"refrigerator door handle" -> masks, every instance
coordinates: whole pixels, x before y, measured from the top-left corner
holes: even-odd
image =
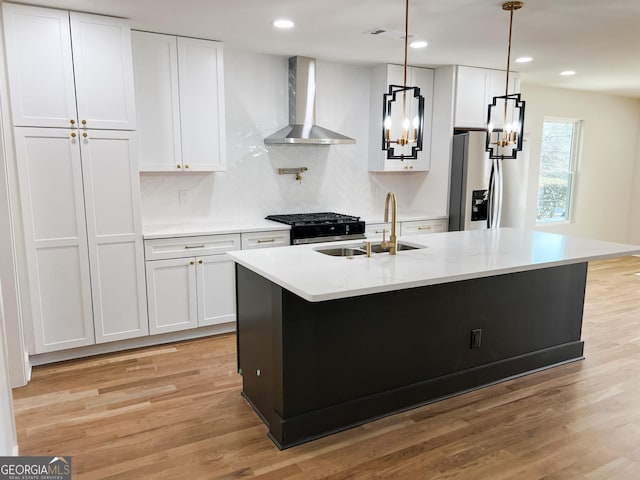
[[[502,208],[503,184],[501,160],[495,158],[492,162],[490,177],[489,181],[487,227],[490,228],[499,228]]]

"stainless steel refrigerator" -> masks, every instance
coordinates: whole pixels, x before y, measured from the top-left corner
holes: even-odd
[[[503,160],[490,160],[485,149],[485,131],[474,131],[453,135],[449,199],[449,231],[507,227],[525,228],[525,222],[528,162],[528,139],[525,134],[523,151],[519,153],[517,159]]]

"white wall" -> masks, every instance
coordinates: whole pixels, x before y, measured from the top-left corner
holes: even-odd
[[[4,326],[4,317],[2,305],[1,286],[0,289],[0,456],[18,455],[16,430],[13,411],[12,396],[9,380],[8,369],[7,344]]]
[[[317,61],[317,124],[355,138],[356,145],[312,146],[264,146],[263,139],[288,123],[287,58],[226,49],[224,53],[228,171],[218,173],[141,173],[142,211],[144,224],[193,222],[198,223],[242,217],[259,218],[268,214],[313,211],[333,211],[370,217],[372,213],[382,216],[386,191],[396,191],[400,211],[426,211],[444,215],[447,207],[448,154],[432,159],[432,171],[428,173],[397,174],[371,174],[367,172],[369,100],[369,68]],[[278,167],[308,167],[300,184],[291,175],[277,175]],[[178,199],[179,190],[188,190],[189,205],[180,205]]]
[[[0,8],[0,51],[2,55],[0,63],[0,281],[3,286],[2,302],[4,306],[6,337],[12,340],[7,343],[8,362],[11,385],[15,387],[25,385],[28,381],[30,371],[25,355],[25,344],[22,314],[29,315],[28,302],[21,302],[20,292],[26,287],[26,275],[20,276],[18,272],[26,272],[26,267],[22,228],[20,220],[16,168],[13,146],[4,55],[4,35],[2,31],[2,12]]]
[[[629,222],[629,229],[628,242],[638,245],[640,245],[640,124],[637,136],[636,152],[635,165],[633,175],[633,181],[631,203]]]
[[[525,129],[530,135],[531,143],[527,211],[527,227],[536,229],[535,218],[542,128],[544,117],[562,117],[583,120],[583,138],[582,153],[575,185],[573,222],[536,228],[549,232],[574,235],[610,241],[630,242],[634,166],[638,161],[638,133],[640,125],[640,101],[628,98],[586,92],[522,85],[522,95],[526,102]],[[636,196],[640,181],[636,178]],[[637,219],[638,210],[634,207]]]

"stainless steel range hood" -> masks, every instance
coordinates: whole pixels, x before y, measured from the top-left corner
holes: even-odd
[[[355,139],[340,134],[319,126],[315,125],[315,71],[316,67],[315,59],[299,56],[289,58],[289,73],[288,77],[289,87],[289,125],[264,139],[264,144],[307,144],[316,145],[349,144],[355,143]]]

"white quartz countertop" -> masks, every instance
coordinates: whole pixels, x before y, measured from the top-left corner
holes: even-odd
[[[263,231],[291,230],[291,226],[260,218],[249,218],[237,220],[224,220],[202,223],[160,224],[143,225],[143,239],[149,239],[210,235],[221,234],[258,232]],[[446,216],[425,212],[417,212],[407,211],[398,213],[398,221],[430,220],[446,218]],[[383,216],[379,213],[369,213],[365,215],[361,215],[361,219],[368,223],[383,223]]]
[[[229,252],[230,256],[238,263],[303,298],[315,302],[417,287],[576,263],[596,259],[621,256],[640,253],[640,246],[628,245],[534,231],[505,228],[496,230],[483,230],[414,235],[399,238],[404,243],[424,247],[419,249],[400,251],[394,256],[384,253],[373,254],[369,259],[364,255],[348,258],[325,255],[315,250],[338,246],[363,245],[363,241],[357,242],[351,241]]]
[[[263,219],[248,219],[250,220],[227,221],[200,223],[170,224],[146,225],[143,228],[143,239],[151,239],[192,236],[238,233],[244,233],[266,231],[290,230],[290,226],[281,223]]]

